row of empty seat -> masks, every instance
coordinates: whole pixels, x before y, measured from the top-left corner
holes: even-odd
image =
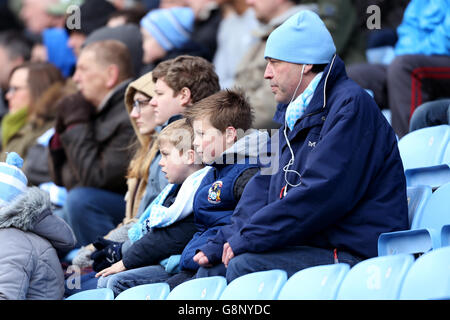
[[[378,241],[378,256],[401,253],[420,254],[450,244],[450,183],[447,183],[433,192],[429,186],[408,187],[408,206],[410,222],[410,229],[408,230],[386,233],[380,235]]]
[[[171,291],[166,283],[157,283],[137,286],[124,291],[117,296],[115,300],[293,300],[335,300],[362,300],[366,299],[389,300],[405,299],[409,300],[430,299],[450,299],[450,247],[443,247],[420,256],[416,261],[413,255],[407,254],[399,254],[372,258],[362,261],[351,268],[345,263],[332,264],[307,268],[296,273],[288,279],[285,270],[273,270],[251,273],[236,279],[227,285],[225,278],[219,276],[190,280],[179,285]],[[84,291],[71,296],[66,300],[114,300],[114,294],[110,289],[105,288]]]
[[[420,129],[409,133],[400,140],[398,145],[404,168],[407,185],[408,206],[409,214],[410,230],[388,233],[380,235],[378,243],[378,256],[384,255],[402,253],[420,254],[440,247],[449,245],[450,229],[450,125],[440,125]]]

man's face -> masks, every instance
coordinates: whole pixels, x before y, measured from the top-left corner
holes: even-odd
[[[212,2],[212,0],[186,0],[185,2],[194,12],[194,16],[195,14],[196,18],[206,5]]]
[[[53,1],[45,0],[24,0],[22,6],[20,13],[21,18],[29,30],[34,33],[39,34],[45,29],[52,26],[53,20],[51,16],[46,12],[46,7]]]
[[[261,22],[266,24],[267,23],[274,17],[278,11],[279,3],[279,1],[269,0],[246,0],[246,2],[249,6],[253,7],[255,14],[256,18]]]
[[[73,79],[77,86],[78,90],[82,93],[86,100],[87,100],[96,106],[98,106],[109,91],[107,86],[108,76],[107,68],[97,61],[95,52],[92,50],[83,50],[77,62],[76,70]]]
[[[300,81],[301,75],[302,65],[282,61],[269,58],[266,60],[268,61],[264,75],[264,79],[270,80],[270,85],[276,101],[279,103],[289,103],[293,99],[294,99],[304,91],[304,85],[300,86],[297,91],[295,98],[293,96]]]
[[[72,31],[69,36],[68,45],[73,51],[76,56],[79,57],[81,50],[81,48],[86,38],[86,35],[80,32],[74,31]]]

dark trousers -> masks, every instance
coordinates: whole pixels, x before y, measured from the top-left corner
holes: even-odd
[[[320,265],[332,264],[336,262],[343,263],[348,263],[351,267],[364,259],[343,251],[337,251],[337,261],[335,261],[334,250],[325,249],[306,246],[297,246],[284,249],[263,253],[245,253],[237,256],[231,259],[227,269],[222,263],[213,267],[201,267],[196,274],[197,278],[220,275],[226,277],[228,283],[239,277],[249,273],[275,269],[281,269],[286,271],[289,277],[298,271],[307,268]]]
[[[374,64],[366,64],[352,65],[347,67],[348,76],[365,89],[369,89],[373,91],[375,100],[381,109],[391,109],[392,119],[392,127],[400,138],[409,132],[409,123],[411,115],[418,106],[425,102],[448,96],[448,89],[450,86],[450,57],[446,56],[406,55],[396,56],[389,66]]]

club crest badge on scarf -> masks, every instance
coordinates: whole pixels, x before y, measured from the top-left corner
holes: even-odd
[[[220,199],[221,191],[223,185],[222,181],[217,181],[213,183],[209,190],[208,195],[208,202],[212,203],[213,204],[217,204],[221,202],[221,197]]]

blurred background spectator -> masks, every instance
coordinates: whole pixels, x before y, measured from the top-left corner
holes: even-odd
[[[45,100],[45,102],[40,100],[53,85],[57,84],[62,86],[65,80],[60,71],[53,65],[49,63],[29,62],[18,66],[12,70],[6,95],[9,107],[9,112],[2,118],[2,157],[8,152],[17,152],[21,157],[26,159],[28,148],[34,144],[37,138],[45,132],[50,127],[54,125],[52,121],[56,112],[50,112],[52,99]]]
[[[221,88],[230,88],[233,84],[237,65],[250,46],[256,42],[256,38],[252,32],[258,27],[258,21],[255,16],[253,9],[248,6],[246,0],[217,0],[220,6],[222,14],[222,19],[219,25],[217,37],[217,49],[214,56],[213,62],[220,80]]]
[[[81,17],[79,28],[69,29],[69,44],[76,56],[79,56],[83,43],[89,34],[106,25],[110,15],[117,11],[116,7],[107,0],[87,0],[78,8],[80,8],[79,12]]]
[[[0,33],[0,65],[2,66],[0,69],[0,120],[8,111],[7,103],[5,98],[5,94],[9,85],[9,79],[11,71],[16,67],[31,59],[32,42],[19,31],[13,30],[5,31]]]
[[[416,108],[424,102],[435,100],[449,95],[450,77],[450,41],[449,37],[450,31],[450,2],[445,0],[429,1],[411,0],[405,10],[400,24],[396,30],[397,39],[389,44],[393,46],[384,57],[373,63],[352,65],[347,68],[348,75],[362,87],[371,90],[378,105],[383,109],[389,109],[391,113],[392,126],[399,138],[403,137],[409,130],[410,117]]]

